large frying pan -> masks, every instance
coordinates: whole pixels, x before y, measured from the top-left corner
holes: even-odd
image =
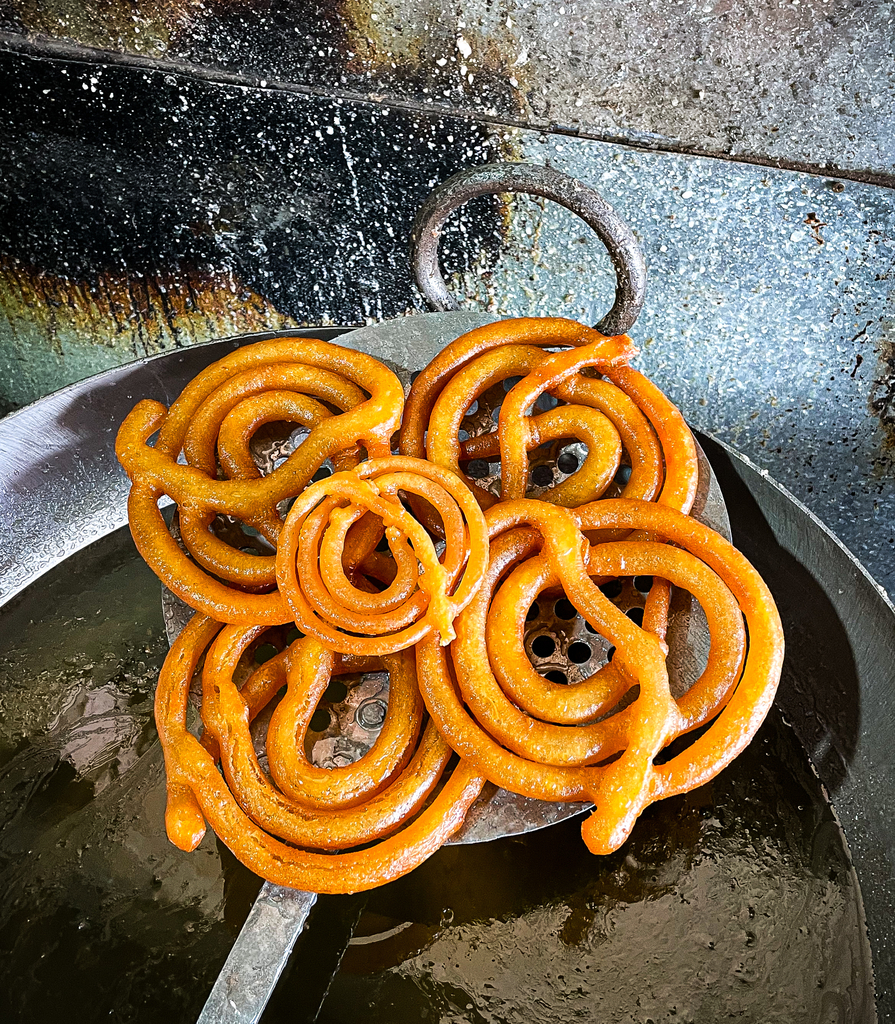
[[[895,1016],[895,830],[892,809],[895,786],[892,752],[895,739],[895,608],[848,551],[808,510],[741,456],[711,438],[700,438],[724,490],[735,541],[765,576],[779,604],[787,635],[787,657],[778,702],[811,758],[843,826],[863,894],[876,979],[876,1001],[880,1021]],[[23,664],[20,637],[11,633],[16,614],[41,587],[43,574],[72,563],[80,549],[107,538],[124,523],[127,483],[113,457],[114,430],[137,398],[150,395],[168,403],[202,367],[244,342],[274,335],[229,340],[142,360],[83,381],[46,398],[0,422],[0,511],[4,540],[0,556],[0,654],[4,665]],[[873,1021],[867,975],[857,968],[850,1004],[835,1003],[827,1020]],[[351,333],[330,329],[295,333],[353,342]],[[402,351],[379,353],[406,364],[408,353],[406,324]],[[489,318],[468,313],[469,327]],[[47,607],[47,621],[60,614],[59,608]],[[431,354],[413,352],[414,360],[424,362]],[[9,690],[0,697],[5,702],[16,698]]]

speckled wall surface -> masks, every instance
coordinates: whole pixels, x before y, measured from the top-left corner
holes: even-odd
[[[120,67],[88,66],[0,54],[0,133],[0,193],[5,211],[0,226],[0,373],[6,406],[16,406],[94,370],[164,349],[244,331],[280,328],[298,323],[352,324],[406,313],[414,301],[407,258],[409,228],[415,209],[434,184],[460,167],[496,156],[491,130],[474,123],[288,93],[246,89]],[[467,251],[493,246],[467,218],[459,237]]]
[[[419,305],[405,261],[410,220],[429,188],[460,167],[500,158],[549,162],[599,187],[635,227],[651,266],[648,306],[633,333],[643,346],[642,365],[678,400],[695,426],[716,432],[773,474],[831,525],[888,588],[895,586],[895,370],[893,304],[895,142],[891,3],[675,4],[468,2],[443,11],[435,3],[294,3],[38,4],[17,0],[0,6],[0,400],[6,411],[88,373],[152,352],[235,333],[301,324],[358,323],[402,314]],[[562,313],[597,320],[611,292],[611,277],[596,240],[553,207],[517,199],[506,209],[484,200],[458,219],[445,257],[456,287],[501,313]]]

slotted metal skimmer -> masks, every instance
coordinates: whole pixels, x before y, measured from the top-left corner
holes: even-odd
[[[258,1020],[315,901],[316,894],[298,892],[265,882],[198,1020],[205,1022]],[[338,678],[346,690],[337,700],[322,700],[306,739],[306,752],[316,766],[334,767],[355,761],[370,749],[382,729],[388,698],[388,674],[377,672]],[[592,632],[559,593],[532,606],[524,642],[535,667],[552,679],[574,683],[589,676],[608,660],[611,653],[605,640]],[[474,312],[429,313],[352,332],[339,340],[384,358],[409,388],[411,372],[388,357],[410,352],[423,364],[454,338],[494,319]],[[523,798],[488,785],[470,810],[463,828],[449,842],[453,844],[477,843],[542,828],[587,810],[588,804],[555,804]],[[708,634],[700,607],[684,593],[675,594],[669,628],[669,670],[674,694],[683,693],[701,672],[708,654]],[[586,452],[577,443],[545,446],[532,454],[530,497],[540,495],[553,480],[560,482],[577,468]],[[704,455],[700,451],[700,481],[695,514],[713,528],[729,537],[729,526],[721,492]],[[302,441],[306,432],[297,429],[285,434],[269,434],[259,439],[253,452],[262,471],[271,469]],[[501,386],[484,395],[465,428],[475,434],[492,424],[505,392]],[[163,609],[169,640],[173,640],[193,612],[168,591],[163,592]],[[634,618],[643,606],[648,581],[628,581],[612,599]],[[492,488],[499,482],[499,464],[490,463],[480,471],[479,483]],[[253,731],[262,765],[266,718],[261,715]],[[235,527],[224,522],[224,531]]]

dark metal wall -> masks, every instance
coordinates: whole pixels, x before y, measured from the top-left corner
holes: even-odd
[[[643,348],[640,364],[679,401],[694,425],[722,436],[770,471],[838,531],[883,583],[895,584],[895,346],[892,280],[895,254],[895,75],[892,4],[875,2],[555,3],[542,0],[468,0],[445,9],[433,0],[251,3],[243,0],[0,2],[0,408],[10,410],[74,379],[143,354],[235,333],[304,324],[357,323],[403,314],[418,306],[405,259],[413,211],[431,186],[459,168],[497,158],[545,161],[595,184],[632,224],[647,254],[651,277],[648,304],[633,334]],[[555,208],[520,199],[503,208],[484,200],[457,217],[445,258],[456,288],[499,313],[550,313],[600,319],[612,289],[611,273],[597,243]]]
[[[185,76],[0,53],[1,132],[0,174],[4,216],[0,231],[3,255],[2,306],[8,325],[0,358],[6,362],[6,401],[17,405],[82,372],[165,348],[244,330],[270,329],[296,323],[356,323],[405,313],[413,301],[406,254],[413,211],[436,182],[459,167],[495,156],[489,130],[467,120],[446,122],[434,115],[283,92],[221,85]],[[463,232],[467,250],[478,252],[487,242],[475,229]]]
[[[87,0],[81,3],[41,3],[36,0],[6,0],[0,27],[13,35],[9,45],[24,49],[26,33],[37,46],[74,44],[150,61],[165,61],[243,77],[253,84],[294,85],[315,93],[404,104],[549,130],[567,130],[598,138],[677,150],[733,156],[890,179],[895,169],[895,64],[893,60],[893,4],[876,0],[660,0],[646,4],[619,0],[453,0],[312,0]]]

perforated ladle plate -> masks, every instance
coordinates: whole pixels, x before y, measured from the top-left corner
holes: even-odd
[[[348,692],[339,701],[322,700],[306,740],[306,752],[314,764],[332,769],[356,761],[372,747],[381,731],[388,701],[388,673],[374,672],[339,677]],[[525,630],[525,648],[536,670],[555,681],[574,684],[588,678],[610,659],[611,649],[607,641],[592,630],[561,595],[533,604]],[[386,354],[411,350],[422,366],[456,336],[495,319],[479,314],[451,311],[407,318],[351,332],[339,341],[378,356],[395,371],[408,391],[413,374]],[[528,832],[560,821],[586,810],[588,803],[550,803],[500,791],[489,785],[468,813],[464,826],[448,843],[472,843]],[[702,608],[683,591],[674,592],[668,631],[669,654],[668,665],[672,693],[679,698],[704,669],[710,641]],[[530,455],[532,485],[527,496],[537,497],[575,472],[587,453],[581,442],[556,442],[538,448]],[[730,540],[729,522],[720,489],[700,448],[698,492],[692,515]],[[285,436],[268,436],[253,445],[253,455],[262,471],[267,473],[283,461],[307,436],[307,429],[297,428]],[[505,389],[499,385],[483,395],[463,424],[470,437],[489,431],[495,421]],[[193,611],[165,587],[161,598],[169,642],[176,638]],[[617,606],[638,621],[650,583],[637,579],[610,596]],[[499,463],[489,463],[478,471],[478,483],[494,491],[499,485]],[[259,756],[264,761],[264,716],[253,731]],[[192,695],[198,703],[199,691],[194,686]]]
[[[257,1020],[317,896],[265,883],[198,1020],[205,1022]],[[450,342],[470,330],[499,319],[479,312],[453,311],[412,316],[353,331],[340,337],[339,343],[372,354],[391,367],[409,391],[413,369],[421,369]],[[348,691],[340,701],[320,703],[319,716],[329,719],[321,728],[309,730],[306,740],[307,753],[314,764],[331,767],[356,760],[372,747],[384,721],[389,682],[385,673],[369,673],[341,679]],[[540,600],[526,627],[525,646],[536,669],[558,681],[560,673],[571,685],[589,676],[609,659],[608,645],[557,595],[553,601]],[[458,844],[482,842],[541,829],[587,810],[588,803],[549,803],[512,794],[488,784],[468,813],[464,825],[448,843]],[[668,628],[668,669],[673,694],[680,697],[704,669],[708,655],[709,637],[703,610],[686,593],[675,591]],[[532,497],[575,472],[585,452],[580,444],[556,442],[531,452]],[[719,486],[703,453],[699,451],[699,487],[692,515],[729,539],[729,521]],[[504,393],[501,386],[486,393],[463,426],[472,435],[490,430]],[[261,467],[277,465],[303,438],[302,431],[294,431],[287,437],[269,438],[253,452]],[[169,641],[177,635],[193,612],[169,591],[163,591],[163,610]],[[612,598],[618,606],[634,617],[643,606],[647,584],[637,580]],[[499,479],[498,465],[475,467],[481,485],[493,487]],[[253,732],[259,757],[263,758],[264,717]]]

